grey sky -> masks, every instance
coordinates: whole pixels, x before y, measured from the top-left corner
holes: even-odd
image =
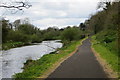
[[[15,14],[10,14],[10,11],[8,10],[6,11],[5,9],[1,8],[0,9],[1,10],[0,15],[4,16],[10,20],[10,21],[14,21],[14,20],[22,18],[27,18],[25,17],[29,18],[31,23],[38,27],[42,29],[44,29],[51,26],[58,26],[60,28],[65,27],[69,25],[78,25],[82,22],[83,22],[88,18],[90,17],[90,14],[94,14],[96,11],[97,4],[99,0],[29,0],[29,1],[32,5],[32,7],[28,9],[24,10],[24,13],[20,12],[19,12]],[[1,0],[1,2],[6,1],[6,2],[10,0]],[[5,13],[4,14],[4,15],[1,14]]]

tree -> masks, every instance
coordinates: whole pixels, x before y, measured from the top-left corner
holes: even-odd
[[[30,22],[29,18],[24,18],[25,19],[21,20],[21,23],[24,24],[30,24]]]
[[[15,31],[11,30],[7,33],[9,33],[7,36],[7,41],[20,42],[29,42],[30,41],[30,37],[26,34],[19,32],[21,31]]]
[[[0,19],[0,48],[1,50],[2,38],[2,21]]]
[[[81,38],[80,36],[81,34],[80,35],[80,30],[76,28],[66,28],[62,33],[61,35],[63,40],[69,40],[67,41],[77,40]]]
[[[18,19],[14,21],[13,24],[15,28],[15,30],[17,30],[19,25],[20,25],[21,21],[22,20]]]
[[[85,24],[81,23],[80,22],[79,28],[84,31],[86,27]]]
[[[42,31],[44,39],[45,40],[58,39],[60,35],[60,33],[59,28],[55,27],[50,27],[47,29]]]
[[[10,30],[9,25],[9,21],[8,20],[4,20],[4,19],[0,22],[2,22],[2,41],[3,43],[7,41],[7,38],[6,40],[9,30]]]
[[[109,0],[107,1],[99,2],[97,9],[98,7],[98,9],[102,8],[103,10],[107,10],[111,5],[111,1]]]
[[[2,3],[1,2],[0,7],[8,8],[12,8],[20,10],[23,10],[25,7],[27,9],[31,7],[32,5],[26,1],[15,1],[13,2],[11,1],[12,4]]]
[[[8,10],[13,14],[18,13],[16,12],[20,11],[24,12],[24,9],[27,9],[31,7],[32,5],[26,0],[17,0],[19,1],[15,0],[6,0],[8,1],[5,0],[5,3],[4,0],[2,1],[0,1],[0,8],[4,8],[4,9]]]
[[[26,34],[30,35],[35,33],[35,30],[34,25],[30,24],[21,24],[20,26],[19,24],[18,30],[25,34]]]

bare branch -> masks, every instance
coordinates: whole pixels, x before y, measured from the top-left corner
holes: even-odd
[[[21,2],[23,1],[19,2],[14,2],[19,4],[17,5],[7,5],[3,4],[1,5],[0,3],[0,7],[9,8],[14,8],[19,10],[23,10],[23,8],[26,8],[27,9],[31,7],[32,5],[27,2]]]

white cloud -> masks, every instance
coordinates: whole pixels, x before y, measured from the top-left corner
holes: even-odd
[[[16,20],[16,19],[28,17],[34,25],[38,26],[43,29],[48,27],[51,26],[59,26],[61,27],[69,25],[77,25],[81,22],[82,22],[89,17],[89,15],[96,12],[96,8],[98,0],[28,0],[32,5],[33,6],[29,9],[25,9],[23,14],[21,13],[23,12],[21,12],[14,14],[10,14],[10,12],[9,11],[5,12],[7,14],[3,16],[5,16],[12,21]],[[0,14],[3,14],[4,11],[1,7],[0,9],[1,10]],[[6,1],[10,1],[8,0],[3,0]],[[14,1],[16,0],[11,0]]]
[[[39,28],[44,29],[48,27],[56,26],[60,28],[65,27],[67,27],[69,25],[74,26],[75,25],[79,25],[81,21],[82,22],[83,22],[88,18],[76,18],[78,19],[74,18],[63,18],[59,19],[51,18],[45,18],[47,19],[36,20],[38,21],[33,21],[33,24],[36,24]]]
[[[62,2],[97,2],[95,1],[99,2],[101,0],[91,0],[93,1],[89,0],[30,0],[28,1],[35,2],[59,2],[57,3]]]

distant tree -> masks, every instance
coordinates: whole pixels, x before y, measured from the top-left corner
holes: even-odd
[[[12,29],[13,29],[13,27],[12,23],[9,23],[9,28]]]
[[[84,31],[86,27],[84,23],[80,23],[79,28]]]
[[[23,18],[25,19],[21,20],[21,24],[30,24],[30,22],[29,18]]]
[[[66,28],[71,28],[71,26],[67,26]]]
[[[74,24],[73,28],[77,28],[76,24],[75,26]]]
[[[55,27],[50,27],[47,29],[42,31],[44,39],[45,40],[58,39],[58,38],[60,35],[60,33],[59,28]]]
[[[101,9],[106,10],[111,6],[111,2],[112,1],[109,0],[105,1],[99,2],[97,9],[98,7],[98,9],[103,8]]]
[[[18,19],[13,22],[13,25],[15,28],[16,31],[19,25],[20,25],[21,21],[22,20]]]
[[[60,29],[58,30],[60,31],[64,31],[64,29],[62,28]]]
[[[25,34],[26,34],[30,35],[35,33],[35,29],[34,25],[30,24],[21,24],[20,26],[19,24],[18,30]]]
[[[1,50],[2,38],[2,21],[0,19],[0,48]]]
[[[19,32],[21,31],[16,31],[10,30],[8,33],[7,37],[7,41],[22,42],[29,42],[30,41],[30,37],[26,34]]]
[[[2,20],[2,41],[3,43],[7,41],[7,38],[6,40],[9,30],[10,30],[9,25],[9,21],[7,20]]]
[[[80,39],[80,34],[81,36],[80,31],[80,30],[76,28],[68,28],[64,29],[64,30],[61,35],[62,39],[64,40],[73,41],[71,40],[76,40]]]

